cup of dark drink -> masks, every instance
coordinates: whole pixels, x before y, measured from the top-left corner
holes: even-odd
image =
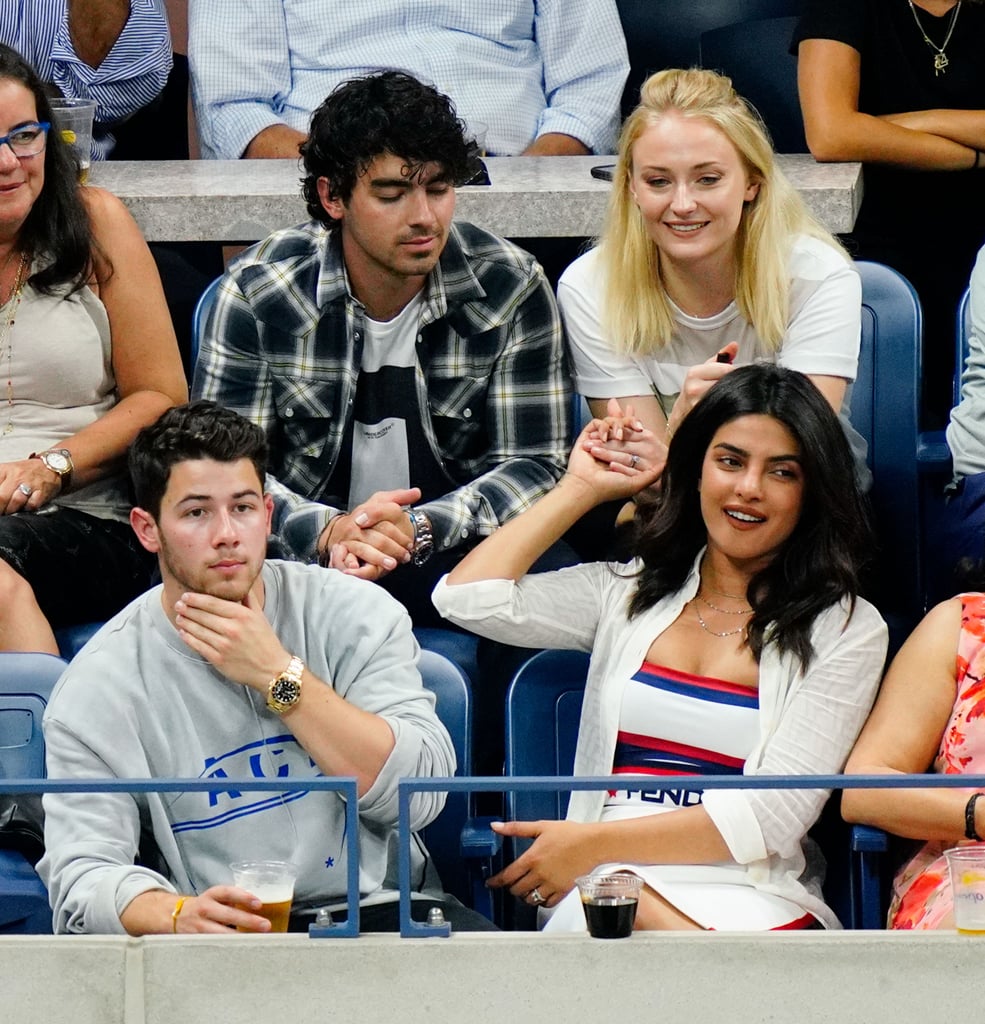
[[[261,901],[261,907],[254,912],[270,921],[272,932],[287,932],[292,903],[297,869],[291,862],[275,861],[243,861],[230,864],[235,885],[249,892]]]
[[[589,932],[592,937],[608,939],[629,937],[633,931],[639,897],[643,882],[639,876],[623,872],[608,874],[594,874],[576,878]]]

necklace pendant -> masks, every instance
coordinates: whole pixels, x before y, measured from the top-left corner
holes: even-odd
[[[935,54],[934,61],[935,78],[942,73],[946,73],[946,69],[949,64],[949,60],[944,52],[940,52]]]

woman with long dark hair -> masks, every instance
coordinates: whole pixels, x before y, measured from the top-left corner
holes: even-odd
[[[858,489],[844,432],[828,402],[806,376],[773,365],[740,367],[713,385],[682,421],[670,446],[658,501],[641,507],[636,557],[629,565],[587,564],[553,573],[525,575],[533,560],[587,510],[604,501],[628,497],[651,484],[660,470],[600,463],[576,443],[564,478],[536,505],[483,542],[437,587],[433,601],[446,617],[487,637],[528,646],[573,648],[592,651],[575,761],[575,774],[643,773],[654,776],[653,788],[573,793],[566,822],[504,823],[502,833],[536,838],[530,849],[491,881],[536,905],[562,906],[549,928],[584,928],[573,879],[600,865],[638,873],[645,881],[637,927],[743,929],[838,927],[803,854],[802,843],[827,795],[813,790],[716,790],[685,795],[673,789],[672,775],[826,773],[840,770],[875,696],[886,649],[886,627],[874,608],[858,596],[860,566],[871,542],[864,501]]]
[[[44,88],[32,68],[11,48],[0,45],[0,648],[57,652],[53,627],[107,618],[149,585],[150,564],[129,528],[127,485],[123,461],[130,442],[138,431],[187,394],[177,346],[155,265],[137,226],[120,201],[102,189],[80,186],[72,150],[52,127],[52,114]]]

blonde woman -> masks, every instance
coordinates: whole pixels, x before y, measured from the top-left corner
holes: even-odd
[[[669,436],[709,386],[736,366],[766,359],[807,374],[837,413],[847,405],[847,390],[856,373],[860,333],[860,278],[834,238],[815,220],[779,169],[763,123],[723,76],[707,70],[665,70],[648,78],[641,91],[641,102],[624,124],[606,223],[598,246],[575,261],[560,278],[559,298],[567,329],[576,386],[598,417],[632,409],[641,425],[661,439]],[[619,445],[605,457],[600,448],[592,453],[624,465],[657,459],[659,453],[637,433],[635,442]],[[857,454],[863,449],[845,423]]]

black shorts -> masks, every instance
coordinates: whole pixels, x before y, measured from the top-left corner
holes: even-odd
[[[38,512],[20,512],[0,517],[0,557],[31,584],[39,606],[53,628],[93,621],[105,621],[150,586],[156,562],[154,556],[142,548],[129,524],[96,517],[73,509],[50,505]]]

